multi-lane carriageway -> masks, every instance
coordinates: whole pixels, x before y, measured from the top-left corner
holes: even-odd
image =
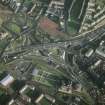
[[[85,33],[83,33],[77,36],[73,37],[68,40],[55,42],[53,43],[46,43],[33,45],[18,47],[16,49],[17,52],[20,52],[24,50],[29,50],[33,49],[36,50],[45,49],[57,47],[62,47],[60,48],[64,47],[64,48],[68,46],[68,45],[75,46],[81,45],[81,42],[85,39],[89,40],[89,42],[100,39],[101,37],[105,36],[105,25],[103,26],[102,26],[99,28],[95,30]],[[4,55],[13,53],[13,51],[9,51],[11,50],[4,52]]]
[[[84,39],[88,39],[89,41],[93,41],[98,39],[104,36],[105,36],[105,25],[93,31],[91,31],[87,33],[83,33],[75,37],[73,37],[68,40],[55,42],[53,43],[47,43],[32,45],[22,47],[22,49],[32,49],[30,48],[37,49],[44,49],[56,47],[62,47],[66,45],[70,45],[69,44],[72,46],[80,45],[81,43]]]

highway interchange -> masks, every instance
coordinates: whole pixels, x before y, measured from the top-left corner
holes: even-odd
[[[16,24],[23,30],[18,33],[12,32],[14,31],[9,29],[8,24],[8,23],[12,20],[4,22],[3,26],[1,27],[11,34],[11,37],[7,38],[7,41],[0,54],[0,64],[3,65],[7,66],[8,70],[6,71],[8,72],[15,77],[14,78],[18,80],[25,81],[29,84],[34,84],[34,86],[42,88],[43,93],[53,95],[51,94],[55,95],[56,99],[60,103],[64,102],[58,99],[56,95],[60,93],[58,91],[62,86],[66,86],[69,87],[67,90],[73,85],[73,83],[77,85],[81,85],[83,89],[78,95],[78,91],[75,95],[71,93],[70,94],[74,95],[73,97],[77,96],[77,99],[80,95],[80,101],[83,97],[83,101],[87,104],[85,105],[95,105],[95,101],[92,98],[88,92],[92,92],[90,90],[96,86],[97,87],[99,86],[93,82],[95,81],[92,81],[91,74],[95,74],[95,72],[90,73],[93,70],[88,69],[89,67],[85,69],[79,67],[82,67],[79,63],[83,62],[83,66],[85,66],[85,64],[89,62],[89,65],[92,61],[94,64],[94,57],[96,61],[98,59],[94,53],[90,58],[86,57],[85,54],[81,53],[83,49],[92,49],[95,54],[95,50],[99,47],[100,42],[105,39],[105,25],[102,26],[96,29],[92,30],[86,32],[73,35],[68,35],[69,38],[65,40],[66,39],[60,39],[58,40],[56,39],[52,41],[50,39],[47,35],[48,33],[40,32],[43,31],[39,29],[38,24],[38,23],[40,19],[43,15],[44,8],[41,8],[38,13],[36,17],[32,16],[32,18],[30,15],[31,22],[32,22],[30,26],[27,25],[27,21],[26,17],[30,14],[25,15],[25,22],[21,23],[21,21],[17,23],[14,24]],[[82,17],[85,4],[88,0],[81,0],[81,7],[79,16],[77,12],[78,17],[76,18],[80,19]],[[73,14],[73,12],[72,8],[76,8],[75,7],[74,5],[78,5],[77,4],[76,0],[73,0],[71,7],[69,11],[70,12],[69,16]],[[15,41],[20,38],[24,39],[14,47],[13,45]],[[40,41],[38,43],[32,36],[32,35],[37,36],[39,36],[38,37]],[[72,100],[72,96],[70,96],[67,103],[67,104],[63,103],[63,105],[72,105],[70,101],[70,97],[71,97]],[[30,44],[27,40],[28,39],[30,40],[32,37],[35,42]],[[66,94],[62,92],[61,92],[59,96],[66,96]],[[45,37],[49,38],[45,43],[44,38]],[[69,20],[71,21],[77,24],[78,23],[74,20]],[[16,15],[13,19],[13,20],[17,19]],[[100,81],[98,80],[102,77],[100,75],[100,78],[94,80]],[[86,91],[87,95],[83,95],[82,93],[85,93]],[[35,74],[32,75],[32,74],[34,70],[35,70]],[[67,95],[68,97],[68,93],[67,91]],[[42,5],[39,4],[41,7]],[[51,91],[52,93],[49,92]],[[80,105],[82,104],[77,104]]]

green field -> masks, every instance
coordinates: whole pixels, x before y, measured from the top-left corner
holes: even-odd
[[[71,12],[70,10],[70,15],[69,19],[70,21],[68,23],[68,32],[73,34],[78,32],[80,28],[82,20],[83,20],[87,6],[88,0],[85,0],[84,7],[83,4],[84,0],[77,0],[72,7]],[[81,13],[82,7],[83,5],[83,10],[81,16],[80,13]],[[80,17],[79,19],[79,14],[80,16]]]
[[[96,0],[96,5],[98,5],[102,8],[105,7],[105,0]]]

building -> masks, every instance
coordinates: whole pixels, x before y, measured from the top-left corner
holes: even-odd
[[[61,89],[60,87],[58,91],[62,93],[71,94],[72,93],[72,89],[71,85],[67,85],[69,86],[61,86]]]
[[[12,82],[13,84],[14,79],[9,73],[7,76],[3,78],[0,82],[0,84],[4,86],[9,86]]]
[[[94,51],[91,47],[85,54],[85,56],[89,58],[90,57],[91,57],[94,52]]]
[[[36,68],[33,69],[31,74],[33,75],[31,76],[36,76],[37,75],[39,70]]]
[[[44,97],[44,94],[41,94],[35,101],[35,103],[39,103]]]
[[[41,94],[35,101],[36,104],[45,105],[45,104],[50,105],[54,104],[55,105],[56,100],[55,99],[55,98],[47,94]]]
[[[8,4],[9,7],[14,10],[14,11],[16,14],[19,10],[22,4],[23,0],[2,0],[2,3]]]
[[[26,84],[26,85],[22,87],[22,89],[18,92],[21,94],[21,98],[27,102],[31,103],[29,102],[31,102],[31,97],[26,94],[30,91],[34,91],[35,88],[30,86]]]
[[[102,60],[100,59],[96,61],[91,67],[91,69],[94,69],[98,67],[102,62]]]
[[[80,29],[79,32],[83,32],[88,30],[90,28],[93,21],[94,16],[93,15],[95,12],[95,7],[96,3],[95,5],[95,0],[89,0],[88,5],[85,16],[84,18]]]
[[[13,99],[11,99],[8,103],[8,105],[14,105],[15,100]]]
[[[74,91],[81,92],[82,88],[82,85],[80,83],[74,82],[74,83],[69,84],[71,85],[65,85],[60,87],[58,91],[62,93],[68,94],[72,94],[73,92]]]
[[[73,82],[72,85],[72,91],[74,91],[81,92],[83,87],[82,86],[81,84],[77,82]]]
[[[99,46],[101,47],[97,48],[95,52],[97,56],[103,59],[105,59],[105,47],[103,46]]]
[[[31,10],[33,6],[35,6],[33,9],[36,7],[36,2],[35,4],[35,5],[34,5],[33,0],[24,0],[23,4],[22,5],[21,11],[23,12],[27,12],[26,13],[30,11]]]
[[[26,105],[27,103],[20,98],[19,97],[15,99],[11,99],[8,103],[7,105]]]
[[[105,41],[103,40],[102,40],[99,45],[99,46],[96,50],[95,52],[97,57],[102,58],[100,59],[104,59],[105,57]]]
[[[27,84],[25,85],[21,88],[19,92],[20,94],[20,96],[19,96],[21,100],[22,100],[26,103],[31,103],[29,104],[34,103],[44,105],[46,104],[40,104],[46,102],[44,103],[49,103],[51,104],[47,104],[50,105],[52,104],[50,103],[55,103],[56,100],[51,96],[50,96],[46,94],[42,94],[44,93],[40,92],[40,89],[34,87],[34,86]],[[14,103],[14,100],[11,100],[8,105],[16,105],[12,103]]]
[[[0,38],[1,40],[7,37],[9,34],[8,32],[0,32]]]
[[[55,101],[55,98],[49,95],[45,94],[45,98],[49,100],[50,102],[55,103],[56,99]]]
[[[50,3],[45,15],[46,16],[50,18],[52,20],[54,20],[58,22],[59,20],[59,24],[62,30],[64,31],[65,26],[64,23],[64,1],[66,0],[52,0],[51,3]]]
[[[64,0],[52,0],[50,4],[49,5],[48,10],[46,12],[46,16],[50,15],[55,16],[62,17],[63,16],[64,6]]]

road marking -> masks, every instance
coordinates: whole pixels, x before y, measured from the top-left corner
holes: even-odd
[[[87,0],[84,0],[83,3],[80,14],[79,13],[78,19],[80,19],[82,15],[85,4],[85,1]]]
[[[76,1],[77,0],[73,0],[71,6],[71,8],[69,10],[69,20],[70,18],[70,14],[73,7]],[[70,19],[69,21],[71,21]]]

